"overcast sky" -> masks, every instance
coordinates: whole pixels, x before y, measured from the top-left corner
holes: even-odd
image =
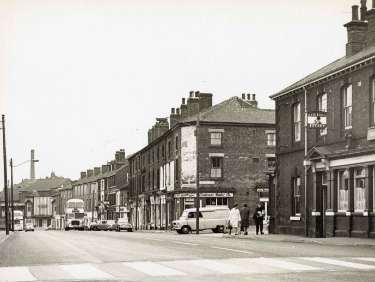
[[[35,148],[38,162],[36,170],[37,177],[45,177],[53,171],[58,175],[78,179],[80,172],[113,159],[115,151],[122,148],[130,155],[147,144],[147,129],[153,125],[156,117],[169,117],[170,107],[178,107],[191,89],[214,93],[214,104],[242,93],[256,93],[260,108],[274,108],[273,102],[268,96],[345,54],[346,31],[343,25],[351,19],[351,5],[359,4],[360,0],[180,0],[176,1],[162,0],[0,0],[0,113],[5,113],[7,121],[7,158],[13,157],[15,165],[30,158],[30,149]],[[15,182],[29,177],[29,164],[15,168]],[[2,187],[3,176],[1,167],[0,182]]]

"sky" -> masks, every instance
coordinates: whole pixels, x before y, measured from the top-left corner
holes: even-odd
[[[39,162],[36,166],[36,176],[44,178],[54,172],[59,176],[78,179],[80,172],[105,163],[113,158],[116,150],[125,149],[126,154],[134,153],[147,144],[147,131],[154,123],[156,117],[168,117],[171,108],[180,106],[182,97],[186,97],[191,90],[213,93],[213,104],[244,93],[256,93],[260,108],[275,108],[269,96],[317,69],[345,55],[346,31],[343,24],[351,20],[351,5],[359,4],[360,0],[177,0],[0,0],[0,113],[6,114],[7,156],[17,164],[29,159],[32,147]],[[29,176],[29,163],[15,168],[14,173],[15,183]],[[3,186],[3,168],[0,164],[0,186]]]

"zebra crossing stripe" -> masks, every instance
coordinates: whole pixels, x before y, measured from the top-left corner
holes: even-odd
[[[339,266],[352,268],[356,269],[367,270],[375,269],[375,266],[371,265],[357,263],[340,260],[333,259],[329,258],[321,257],[304,257],[300,259],[302,259],[315,262],[329,264]]]
[[[157,263],[151,262],[146,262],[148,261],[144,262],[132,262],[122,263],[126,266],[134,269],[149,275],[152,276],[171,276],[182,275],[186,275],[186,273],[181,272],[177,270],[173,269]]]
[[[255,262],[257,263],[266,265],[271,267],[275,267],[288,270],[291,271],[313,271],[320,270],[320,268],[315,267],[307,265],[300,264],[284,260],[285,259],[267,258],[257,258]]]
[[[36,279],[30,272],[28,267],[1,267],[0,270],[0,281],[35,281]]]
[[[111,279],[114,277],[113,276],[109,274],[98,269],[92,265],[88,264],[77,264],[73,265],[60,265],[61,270],[62,269],[75,279]]]
[[[356,257],[353,259],[359,260],[371,262],[375,262],[375,258],[373,257]]]
[[[246,269],[242,267],[228,262],[215,260],[210,260],[206,259],[208,260],[196,260],[190,261],[190,264],[192,264],[199,267],[203,267],[213,271],[225,274],[234,273],[244,273],[248,272],[247,269]]]

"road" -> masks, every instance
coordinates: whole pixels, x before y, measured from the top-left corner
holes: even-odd
[[[181,235],[170,233],[135,232],[131,233],[124,232],[41,231],[34,232],[17,232],[7,240],[0,244],[0,281],[57,281],[66,280],[83,281],[206,281],[355,281],[375,281],[375,248],[366,246],[324,246],[316,244],[277,242],[223,238],[221,234]]]

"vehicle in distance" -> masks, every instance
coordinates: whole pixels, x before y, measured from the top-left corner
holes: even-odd
[[[229,212],[229,208],[225,206],[219,206],[215,207],[204,207],[199,209],[199,230],[206,230],[211,229],[214,233],[223,232],[228,220]],[[173,229],[177,231],[177,233],[182,234],[187,234],[196,229],[196,208],[185,209],[181,216],[178,220],[173,221]]]
[[[115,222],[114,220],[101,220],[91,226],[91,230],[99,231],[103,230],[106,231],[110,230]]]
[[[34,227],[33,223],[31,219],[26,219],[25,228],[24,227],[25,232],[30,231],[34,231]]]
[[[127,230],[128,232],[132,232],[133,230],[132,224],[128,222],[128,218],[126,217],[122,218],[118,218],[117,222],[116,223],[116,231]]]
[[[24,228],[24,223],[23,212],[19,210],[14,210],[14,230],[17,231],[22,231]]]
[[[84,203],[82,199],[70,199],[66,202],[65,209],[65,230],[67,231],[71,229],[84,230],[85,224],[85,220]]]

